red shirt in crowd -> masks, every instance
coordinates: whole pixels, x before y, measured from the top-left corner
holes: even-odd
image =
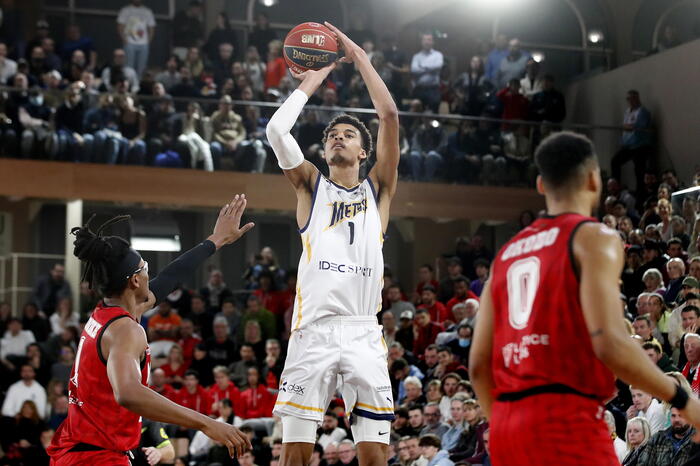
[[[211,410],[211,400],[208,391],[200,385],[197,385],[195,392],[191,393],[184,387],[176,393],[173,401],[180,405],[197,411],[205,415],[209,415]]]
[[[459,297],[455,296],[448,301],[446,305],[446,308],[450,316],[450,319],[453,319],[452,308],[457,304],[462,303],[471,298],[476,299],[478,302],[480,299],[477,295],[470,290],[467,290],[467,294],[463,297]]]
[[[527,120],[529,109],[529,100],[523,95],[519,93],[515,93],[509,88],[507,87],[497,92],[497,96],[503,105],[503,112],[501,118],[505,120]],[[508,125],[504,123],[503,125],[504,129],[508,129]]]
[[[157,393],[173,401],[174,401],[175,395],[177,394],[177,390],[173,388],[170,384],[165,384],[159,388],[153,385],[148,386]]]
[[[444,322],[446,320],[452,320],[453,318],[451,312],[448,311],[444,304],[436,300],[433,305],[429,307],[423,303],[417,307],[420,309],[427,309],[431,318],[431,321],[438,323]]]
[[[279,305],[281,308],[281,313],[283,314],[294,306],[294,302],[296,297],[296,293],[294,289],[289,289],[282,291],[278,292],[279,300]]]
[[[421,282],[417,284],[416,288],[416,292],[418,296],[422,296],[423,287],[427,285],[432,285],[438,294],[439,290],[439,282],[436,280],[432,280],[429,282]]]
[[[281,80],[286,74],[287,68],[283,57],[277,57],[267,62],[267,69],[265,77],[265,89],[274,88],[278,87]]]
[[[185,361],[185,365],[188,367],[190,366],[193,358],[193,353],[195,348],[202,340],[199,338],[192,336],[185,339],[180,339],[178,343],[181,347],[183,351],[183,356]]]
[[[189,367],[189,364],[182,363],[177,369],[173,369],[169,363],[160,367],[164,372],[165,376],[169,379],[176,377],[184,378],[185,373]]]
[[[431,344],[435,343],[438,333],[445,331],[442,325],[431,321],[424,327],[417,327],[417,331],[418,335],[414,338],[413,349],[413,353],[421,358],[423,357],[426,348]]]
[[[255,388],[249,388],[243,391],[240,395],[240,406],[236,413],[239,416],[244,419],[267,417],[271,417],[275,400],[275,396],[270,393],[265,386],[259,385]]]
[[[279,381],[277,376],[273,370],[268,370],[266,375],[265,378],[265,385],[269,387],[278,387],[279,385]]]
[[[263,307],[272,312],[273,314],[278,315],[284,312],[285,308],[283,308],[282,302],[279,293],[272,291],[265,291],[261,289],[257,289],[252,293],[259,298],[261,302]]]
[[[240,391],[232,381],[229,381],[229,385],[222,390],[217,383],[210,386],[208,390],[209,391],[209,395],[212,405],[224,399],[228,399],[231,401],[235,414],[238,415],[238,408],[240,404]],[[214,407],[212,409],[212,414],[218,415],[218,408]]]

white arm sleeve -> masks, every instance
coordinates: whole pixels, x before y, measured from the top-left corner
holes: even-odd
[[[268,140],[278,160],[279,167],[285,170],[291,170],[301,165],[304,161],[304,157],[300,147],[290,132],[299,116],[309,97],[302,91],[297,89],[292,93],[278,110],[274,114],[267,125],[266,132]]]

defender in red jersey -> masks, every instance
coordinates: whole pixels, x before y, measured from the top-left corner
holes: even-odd
[[[540,174],[537,181],[538,191],[545,195],[548,214],[523,230],[503,247],[493,262],[491,277],[484,289],[470,356],[470,376],[481,405],[491,424],[490,455],[493,466],[535,464],[577,465],[582,464],[619,465],[603,417],[605,399],[613,397],[615,374],[628,383],[671,403],[693,425],[700,426],[700,404],[670,378],[663,375],[626,332],[620,307],[618,282],[623,263],[622,246],[618,235],[589,216],[599,201],[602,185],[599,167],[592,143],[583,136],[564,132],[547,137],[537,149],[536,161]]]
[[[94,311],[82,333],[69,383],[69,409],[67,418],[59,427],[48,450],[52,465],[130,465],[128,451],[138,447],[141,434],[141,416],[157,421],[200,430],[213,439],[227,446],[231,455],[243,453],[251,444],[238,429],[176,404],[147,387],[150,366],[150,354],[144,329],[138,324],[142,314],[166,296],[198,266],[223,245],[233,243],[252,227],[252,223],[239,227],[246,203],[245,196],[236,196],[234,200],[221,209],[213,234],[209,238],[174,261],[149,283],[148,264],[124,239],[117,237],[102,237],[101,232],[107,225],[129,217],[118,217],[108,222],[93,234],[88,225],[71,231],[76,235],[74,254],[85,263],[85,274],[92,288],[99,287],[104,298]]]

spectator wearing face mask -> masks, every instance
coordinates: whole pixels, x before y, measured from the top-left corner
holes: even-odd
[[[460,363],[468,366],[469,357],[473,332],[473,328],[468,324],[462,323],[458,326],[457,333],[458,338],[447,343],[447,347],[451,350],[454,356]]]

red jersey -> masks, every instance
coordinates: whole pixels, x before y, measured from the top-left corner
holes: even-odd
[[[505,393],[514,393],[540,386],[555,384],[564,385],[586,395],[590,395],[602,401],[610,397],[614,391],[614,375],[595,355],[587,329],[579,297],[579,282],[573,259],[572,245],[573,235],[579,226],[594,219],[576,214],[564,214],[557,216],[538,219],[519,233],[503,247],[494,261],[491,291],[494,310],[494,337],[492,363],[495,386],[495,396]]]
[[[104,330],[115,321],[122,318],[134,318],[122,307],[107,307],[101,302],[91,316],[82,332],[69,382],[69,404],[68,415],[56,432],[46,452],[56,461],[78,443],[84,443],[110,450],[121,452],[133,449],[139,445],[141,434],[141,421],[139,415],[128,410],[117,403],[107,374],[106,362],[99,347]],[[146,386],[150,370],[150,352],[147,345],[141,367],[141,383]]]

